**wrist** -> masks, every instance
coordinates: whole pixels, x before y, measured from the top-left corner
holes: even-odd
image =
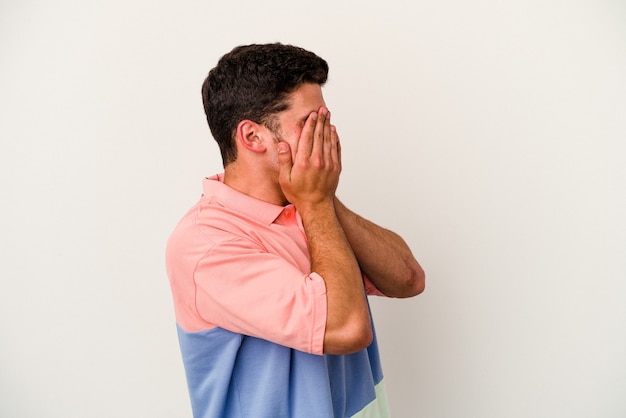
[[[331,214],[334,216],[336,216],[334,203],[332,199],[326,199],[321,201],[309,202],[302,202],[294,203],[294,205],[303,219],[312,216],[319,216],[325,213]]]

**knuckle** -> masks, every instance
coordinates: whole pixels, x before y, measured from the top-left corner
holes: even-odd
[[[322,156],[315,155],[317,156],[312,156],[310,162],[312,167],[319,169],[324,167],[324,160],[320,157]]]

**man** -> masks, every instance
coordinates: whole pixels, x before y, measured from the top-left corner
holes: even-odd
[[[364,219],[347,209],[335,196],[341,169],[341,149],[338,135],[321,92],[329,71],[325,60],[301,48],[279,44],[241,46],[222,57],[203,83],[202,96],[208,123],[223,157],[224,173],[204,180],[202,198],[182,219],[170,237],[167,248],[167,268],[173,294],[180,343],[195,417],[305,418],[352,417],[388,417],[388,413],[377,346],[366,294],[394,297],[411,297],[424,291],[424,272],[401,237]]]

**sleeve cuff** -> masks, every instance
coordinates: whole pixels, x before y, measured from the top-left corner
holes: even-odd
[[[313,289],[312,293],[315,297],[313,318],[311,333],[311,340],[310,353],[318,355],[323,355],[324,340],[327,316],[327,305],[326,288],[324,280],[319,274],[313,272],[309,275],[310,285]]]
[[[362,276],[363,276],[364,288],[367,295],[378,296],[382,296],[386,297],[386,295],[379,290],[367,277],[364,273]]]

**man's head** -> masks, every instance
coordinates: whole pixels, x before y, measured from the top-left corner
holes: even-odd
[[[207,120],[213,136],[219,145],[224,166],[234,161],[238,155],[234,137],[238,123],[243,120],[249,120],[268,126],[273,132],[277,130],[275,115],[287,109],[289,105],[287,101],[289,94],[305,83],[312,83],[322,85],[326,82],[328,74],[328,66],[325,60],[310,52],[298,47],[276,43],[272,44],[239,46],[221,58],[216,67],[210,71],[202,87],[202,97]]]

